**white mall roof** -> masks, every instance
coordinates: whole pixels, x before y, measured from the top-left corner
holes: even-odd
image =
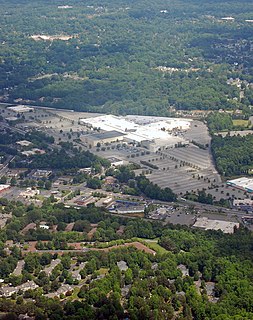
[[[92,118],[82,119],[80,121],[101,129],[107,131],[115,130],[127,134],[125,138],[139,142],[146,140],[153,140],[158,139],[167,141],[174,140],[176,144],[178,141],[182,141],[182,138],[177,137],[170,134],[164,130],[171,130],[175,129],[182,130],[186,130],[190,128],[190,121],[185,119],[159,117],[141,117],[135,116],[119,117],[112,115],[104,115],[96,117]]]

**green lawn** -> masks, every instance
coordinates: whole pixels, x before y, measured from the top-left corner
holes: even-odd
[[[156,251],[156,252],[162,254],[167,253],[169,252],[158,244],[158,239],[151,239],[137,238],[138,240],[139,241],[143,243],[144,242],[147,246],[148,247],[153,250]]]
[[[107,268],[100,268],[98,271],[99,275],[104,275],[108,274],[109,269]]]
[[[146,242],[147,246],[151,249],[152,249],[158,253],[163,254],[168,253],[168,251],[162,247],[157,243],[151,242]]]
[[[237,120],[233,120],[233,125],[236,126],[241,126],[248,127],[249,125],[249,120],[235,119]]]

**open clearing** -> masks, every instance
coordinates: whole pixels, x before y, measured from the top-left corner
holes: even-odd
[[[233,125],[236,126],[242,126],[247,127],[249,126],[249,122],[248,120],[236,119],[234,120],[233,121]]]

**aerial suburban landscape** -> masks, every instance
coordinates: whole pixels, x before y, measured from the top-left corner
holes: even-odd
[[[253,2],[248,0],[187,0],[164,1],[138,0],[85,1],[39,0],[2,0],[0,10],[0,218],[0,319],[69,320],[87,319],[134,320],[157,319],[186,320],[253,320],[253,47]]]

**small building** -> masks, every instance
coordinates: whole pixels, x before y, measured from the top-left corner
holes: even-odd
[[[48,170],[41,170],[39,169],[35,171],[33,175],[33,178],[38,179],[44,178],[48,178],[52,173],[52,171]]]
[[[110,206],[112,207],[108,208],[110,212],[112,212],[120,214],[137,214],[144,213],[145,209],[145,207],[143,204],[136,202],[127,201],[123,200],[117,200]]]
[[[35,108],[24,105],[16,105],[18,106],[13,106],[7,107],[7,109],[17,113],[21,113],[32,112],[35,110],[33,109]]]
[[[220,18],[222,19],[220,20],[227,21],[233,21],[236,19],[230,16],[227,17]]]
[[[15,287],[7,286],[3,286],[0,290],[0,296],[6,297],[10,297],[11,295],[20,291],[22,291],[24,292],[28,290],[33,290],[39,287],[38,286],[33,280],[28,280],[28,281],[20,285]]]
[[[113,156],[106,159],[112,164],[110,165],[116,167],[124,165],[124,161],[121,159],[117,158]]]
[[[37,155],[45,154],[45,151],[41,149],[35,148],[33,148],[33,149],[25,151],[23,151],[20,153],[28,157],[38,154]]]
[[[249,193],[253,193],[253,178],[242,177],[240,178],[227,181],[227,185],[245,191]]]
[[[19,118],[14,116],[10,116],[12,117],[6,117],[5,120],[10,123],[13,123],[19,120]]]
[[[125,134],[114,130],[110,131],[108,131],[99,133],[95,133],[85,136],[81,136],[81,140],[84,140],[84,142],[92,146],[92,147],[96,147],[99,144],[103,145],[103,144],[115,142],[123,141]]]
[[[29,187],[24,191],[20,192],[20,196],[26,198],[32,198],[40,193],[41,192],[37,189],[34,189],[30,187]]]
[[[60,5],[59,4],[58,9],[69,9],[73,8],[73,6],[65,5]]]
[[[224,233],[230,233],[230,234],[234,233],[235,228],[239,228],[239,223],[227,221],[219,220],[213,220],[209,219],[206,217],[199,217],[201,218],[197,218],[196,222],[194,223],[193,227],[200,228],[206,230],[216,230],[216,231],[220,230]]]
[[[117,265],[121,272],[122,271],[126,271],[128,268],[127,264],[124,260],[120,260],[122,261],[117,262]]]
[[[10,189],[10,185],[8,184],[0,184],[0,193],[1,193],[9,189]]]
[[[47,276],[50,276],[54,268],[60,264],[61,260],[59,259],[56,259],[52,260],[49,266],[45,267],[43,271],[45,272]]]
[[[106,206],[110,205],[113,201],[113,198],[109,197],[108,197],[103,201],[103,205]]]
[[[17,141],[16,144],[22,147],[27,147],[33,144],[32,143],[32,142],[25,140],[20,140],[22,141]]]
[[[90,167],[86,167],[88,168],[80,168],[78,171],[78,173],[83,173],[90,174],[92,172],[92,168]]]
[[[234,200],[233,201],[233,207],[239,209],[252,212],[253,210],[253,200],[249,199],[245,199],[241,200],[236,199]]]
[[[106,186],[110,185],[114,185],[116,183],[117,179],[115,177],[111,176],[107,176],[106,178],[105,176],[104,182],[105,180],[105,185],[108,185]]]
[[[40,222],[39,228],[47,230],[49,230],[49,226],[46,224],[42,222],[41,224]]]
[[[50,298],[58,297],[63,294],[64,295],[66,295],[67,292],[72,292],[73,290],[72,286],[68,284],[64,284],[55,292],[49,293],[44,296],[46,296]]]
[[[95,198],[93,196],[90,196],[86,197],[82,197],[74,202],[79,206],[87,206],[89,204],[96,202]]]
[[[246,225],[252,225],[253,223],[253,216],[247,215],[248,216],[244,216],[243,215],[242,220]]]
[[[12,169],[7,172],[8,178],[17,178],[20,174],[20,173],[24,171],[25,170],[20,169],[22,170],[18,169]]]
[[[130,283],[129,285],[125,285],[122,289],[121,287],[121,293],[122,297],[127,297],[128,294],[130,290],[132,285]]]
[[[81,276],[80,273],[83,268],[84,268],[87,263],[88,262],[81,262],[77,269],[72,271],[71,274],[72,274],[72,278],[77,280],[79,281],[81,280]]]
[[[181,264],[177,266],[177,270],[178,268],[182,273],[183,277],[189,276],[189,269],[183,264]]]
[[[22,273],[23,268],[25,264],[25,261],[23,260],[19,260],[17,264],[15,269],[14,270],[12,274],[16,276],[20,276]]]

